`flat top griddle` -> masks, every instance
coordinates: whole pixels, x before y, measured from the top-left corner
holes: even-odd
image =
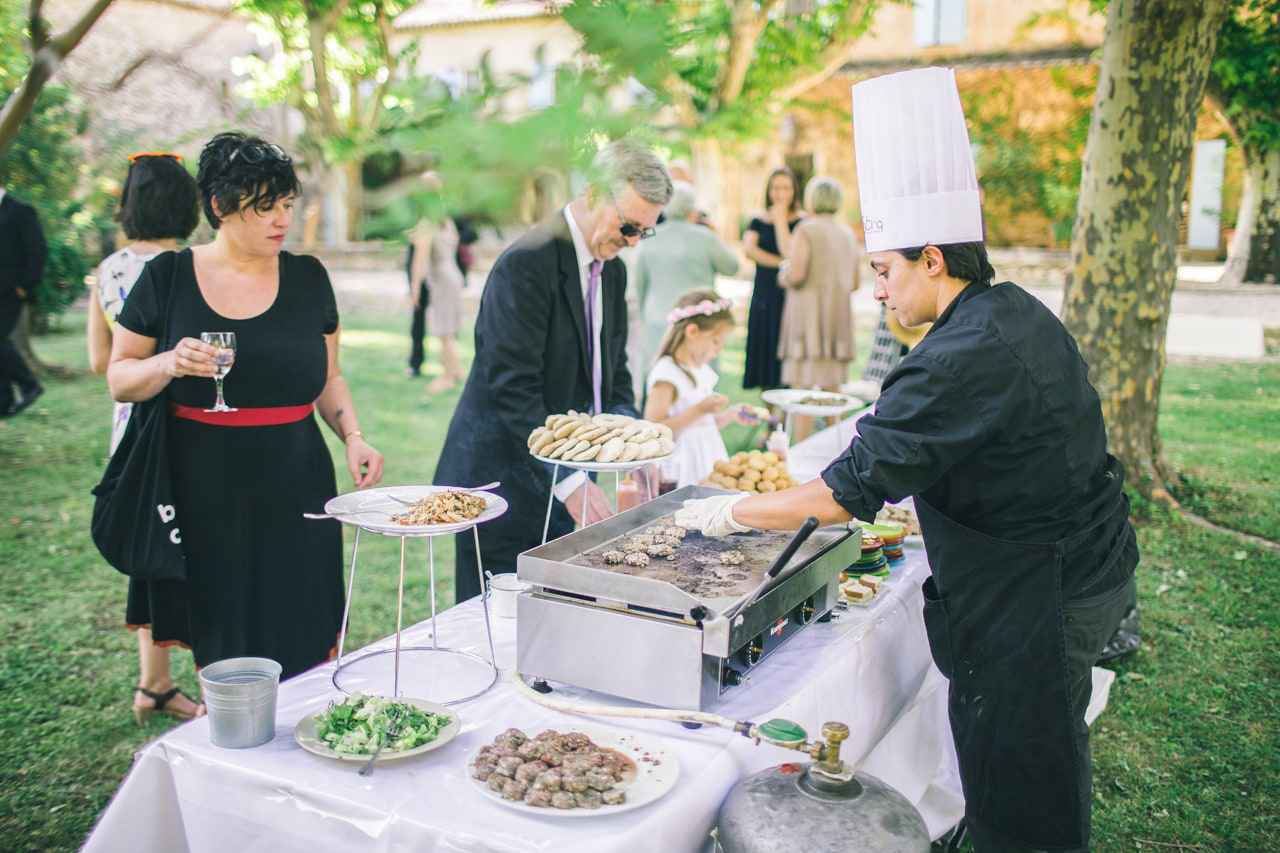
[[[566,562],[609,572],[647,578],[669,584],[703,601],[736,600],[748,594],[761,583],[766,572],[794,535],[787,532],[759,531],[723,537],[706,537],[692,530],[674,547],[672,557],[650,556],[650,565],[641,567],[604,562],[604,554],[609,551],[622,551],[627,542],[655,527],[675,527],[673,516],[667,515],[623,533],[571,558]],[[822,549],[821,543],[816,543],[806,552],[803,545],[792,561],[805,561]],[[733,551],[742,557],[741,563],[725,562],[723,556]]]
[[[603,554],[652,526],[673,526],[673,516],[686,499],[728,494],[725,490],[699,486],[686,486],[521,554],[518,560],[518,577],[548,591],[597,600],[601,605],[660,611],[687,620],[692,607],[704,606],[716,613],[727,613],[761,584],[767,571],[794,536],[794,532],[758,530],[709,539],[691,530],[675,551],[675,560],[652,556],[648,567],[604,563]],[[781,573],[782,579],[850,536],[846,529],[821,528],[806,540]],[[743,554],[743,563],[732,566],[724,564],[720,555],[733,549]]]

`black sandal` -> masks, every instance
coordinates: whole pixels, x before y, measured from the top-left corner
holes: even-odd
[[[133,707],[136,724],[141,727],[156,714],[170,716],[183,721],[189,720],[197,716],[200,703],[196,703],[197,707],[197,713],[191,713],[167,707],[167,703],[179,695],[191,701],[177,686],[164,693],[156,693],[140,686],[135,688],[135,692],[153,700],[155,704],[150,707]]]

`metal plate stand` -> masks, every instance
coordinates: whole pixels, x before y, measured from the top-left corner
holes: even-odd
[[[653,459],[637,460],[635,465],[624,470],[613,467],[602,469],[589,464],[577,465],[570,463],[553,462],[553,468],[541,540],[541,544],[546,544],[549,528],[549,523],[555,497],[553,488],[558,481],[558,471],[561,466],[576,470],[601,473],[613,471],[615,490],[614,511],[618,512],[617,501],[617,493],[620,481],[619,475],[644,468],[652,464],[656,464],[669,457],[664,456]],[[657,497],[657,485],[654,481],[656,477],[646,477],[646,501]],[[583,489],[582,517],[586,517],[587,501],[587,490]]]
[[[494,650],[487,595],[481,595],[489,654],[488,659],[472,651],[438,645],[434,543],[437,535],[452,535],[457,532],[392,534],[381,531],[369,531],[383,535],[396,535],[400,540],[399,572],[395,642],[393,648],[377,649],[354,656],[345,656],[345,643],[361,534],[365,529],[355,523],[356,530],[336,664],[332,680],[335,688],[348,695],[353,692],[382,693],[389,677],[394,698],[407,695],[449,705],[459,704],[483,694],[496,682],[498,671]],[[431,646],[402,647],[406,538],[428,538],[431,614]],[[401,657],[408,659],[426,658],[431,664],[420,670],[416,667],[404,673],[406,685],[416,678],[409,693],[402,691]],[[481,589],[486,588],[477,525],[472,526]],[[451,688],[466,695],[450,696],[443,692]]]

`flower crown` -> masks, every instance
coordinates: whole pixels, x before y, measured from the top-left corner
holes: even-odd
[[[726,310],[732,305],[730,299],[705,300],[691,305],[676,307],[668,314],[667,321],[669,325],[674,325],[679,322],[700,315],[710,316]]]

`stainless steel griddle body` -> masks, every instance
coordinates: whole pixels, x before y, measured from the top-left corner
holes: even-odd
[[[758,585],[794,534],[760,530],[711,540],[691,531],[671,562],[656,556],[648,569],[604,565],[601,552],[671,517],[685,500],[729,493],[721,489],[690,485],[518,555],[517,575],[531,587],[517,601],[517,667],[522,676],[561,682],[663,707],[700,710],[715,702],[725,690],[744,682],[746,673],[807,624],[828,618],[839,597],[838,575],[861,555],[861,536],[857,526],[819,528],[798,550],[769,589],[739,613],[732,612]],[[685,580],[698,577],[698,567],[712,561],[721,575],[726,572],[713,555],[733,548],[746,557],[729,584]]]

